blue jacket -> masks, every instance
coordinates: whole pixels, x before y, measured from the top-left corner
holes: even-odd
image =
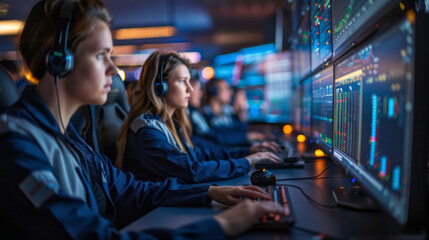
[[[150,239],[158,238],[169,239],[178,239],[191,238],[200,239],[218,237],[223,238],[222,230],[213,218],[194,223],[175,230],[153,229],[142,232],[120,232],[116,229],[132,222],[158,206],[207,205],[209,200],[207,196],[208,185],[185,185],[174,178],[158,183],[136,181],[131,173],[125,174],[111,165],[109,159],[94,151],[81,139],[71,125],[67,128],[67,134],[63,135],[51,113],[39,96],[31,88],[25,90],[22,97],[15,105],[0,116],[0,149],[2,157],[0,164],[0,182],[1,186],[0,203],[0,217],[16,229],[13,233],[11,229],[2,230],[2,235],[21,234],[23,238],[36,239]]]
[[[232,106],[228,105],[226,105],[221,109],[221,113],[218,115],[214,114],[212,107],[209,105],[205,105],[202,109],[203,116],[204,116],[207,122],[211,128],[232,128],[237,130],[238,131],[243,131],[247,132],[248,128],[247,124],[240,121],[233,111]]]
[[[230,154],[226,151],[214,151],[207,148],[196,147],[194,151],[186,142],[182,134],[180,127],[176,125],[176,129],[182,142],[184,143],[187,153],[182,152],[179,146],[165,124],[158,115],[142,114],[133,121],[128,132],[128,136],[123,158],[123,166],[124,170],[133,172],[136,178],[145,180],[158,181],[171,177],[177,177],[188,183],[211,181],[232,178],[242,176],[250,170],[249,162],[244,158],[232,159]]]
[[[221,126],[215,127],[211,127],[201,112],[196,108],[192,106],[188,106],[188,110],[193,130],[192,141],[194,144],[200,142],[209,145],[212,143],[220,144],[226,146],[242,146],[249,145],[247,138],[247,130],[242,128],[243,127],[238,128]]]

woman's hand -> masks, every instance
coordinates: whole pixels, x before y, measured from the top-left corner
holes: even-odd
[[[279,164],[280,158],[273,153],[271,152],[258,152],[245,157],[249,162],[249,163],[252,167],[257,163],[264,160],[269,160]]]
[[[219,224],[227,236],[235,236],[243,232],[252,226],[260,218],[265,214],[274,213],[282,213],[283,211],[282,207],[277,203],[270,201],[266,201],[254,202],[248,199],[242,201],[237,205],[214,216],[214,218]]]
[[[248,132],[247,135],[247,139],[250,141],[262,141],[266,139],[268,137],[265,134],[257,132]]]
[[[260,188],[256,186],[210,186],[208,192],[208,196],[212,199],[222,204],[229,205],[237,204],[238,202],[242,201],[242,197],[249,198],[253,198],[270,199],[270,197],[265,191]]]
[[[278,144],[274,142],[270,141],[271,142],[266,142],[260,143],[255,145],[250,148],[250,153],[255,153],[263,151],[268,151],[279,152],[282,150]]]

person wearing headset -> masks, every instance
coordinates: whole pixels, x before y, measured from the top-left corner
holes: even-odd
[[[225,132],[226,131],[234,131],[238,135],[246,136],[245,137],[249,142],[258,141],[263,141],[269,138],[267,135],[259,132],[252,131],[248,131],[248,127],[246,123],[240,122],[239,118],[235,115],[233,107],[231,105],[232,95],[233,93],[229,84],[226,80],[217,78],[215,78],[207,82],[205,86],[206,90],[206,96],[204,105],[202,108],[202,113],[210,127],[215,131]]]
[[[243,176],[256,163],[263,160],[279,161],[278,157],[273,152],[257,152],[266,147],[262,145],[255,147],[256,153],[236,159],[231,158],[232,156],[225,151],[212,151],[208,148],[194,147],[190,139],[191,128],[186,110],[190,96],[193,89],[190,83],[189,62],[174,52],[165,53],[158,51],[151,54],[143,65],[138,85],[134,92],[133,100],[128,116],[118,134],[118,153],[116,165],[125,171],[130,171],[139,179],[154,181],[160,181],[170,177],[177,177],[188,183],[206,182]],[[274,144],[266,146],[269,150],[280,151],[278,145]]]
[[[248,142],[245,132],[233,128],[222,130],[211,128],[201,112],[200,107],[204,94],[198,74],[192,71],[190,82],[193,89],[190,95],[188,109],[188,113],[192,128],[191,142],[195,145],[217,150],[220,147],[228,150],[232,153],[238,152],[238,154],[232,157],[241,157],[246,155],[250,152],[258,152],[254,149],[256,148],[260,149],[258,151],[274,149],[274,151],[278,151],[280,149],[276,143],[272,142],[265,142],[255,145],[250,148],[245,146],[249,143]]]
[[[28,16],[19,39],[19,49],[27,68],[39,81],[38,87],[26,89],[19,101],[0,116],[0,150],[2,157],[0,164],[0,178],[2,193],[0,197],[0,215],[2,226],[2,236],[11,236],[15,239],[119,239],[187,238],[195,239],[214,238],[236,235],[248,228],[261,216],[270,212],[281,212],[281,207],[269,201],[257,204],[247,201],[239,201],[243,197],[268,197],[263,191],[254,187],[218,187],[207,184],[186,185],[174,178],[158,183],[136,181],[131,173],[126,174],[112,166],[109,159],[94,151],[80,138],[69,121],[74,112],[81,106],[87,104],[104,104],[112,82],[112,76],[118,72],[111,59],[113,45],[109,25],[112,19],[100,0],[65,1],[59,0],[43,0],[35,4]],[[149,229],[143,232],[119,232],[119,228],[135,220],[159,206],[207,205],[213,199],[223,204],[239,204],[209,219],[199,221],[174,230],[158,229]]]

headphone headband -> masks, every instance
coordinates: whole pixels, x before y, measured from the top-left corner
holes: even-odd
[[[46,68],[50,74],[56,77],[63,77],[69,74],[73,68],[74,64],[74,57],[71,51],[68,49],[67,44],[69,30],[76,1],[71,1],[65,0],[62,4],[59,13],[59,23],[58,36],[53,49],[49,50],[46,56]]]
[[[155,94],[158,96],[164,96],[168,89],[168,84],[164,81],[163,76],[163,72],[165,63],[167,56],[165,55],[160,55],[158,68],[158,72],[155,81],[154,86]]]

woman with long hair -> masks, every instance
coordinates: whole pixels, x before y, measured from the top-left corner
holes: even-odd
[[[238,177],[248,172],[255,163],[264,160],[279,161],[278,157],[271,152],[258,152],[241,158],[233,159],[230,153],[223,151],[210,151],[210,149],[194,147],[190,140],[191,128],[187,112],[188,102],[193,89],[190,83],[189,62],[175,52],[165,53],[158,51],[151,54],[143,65],[138,85],[134,92],[133,100],[129,114],[118,134],[118,153],[116,165],[126,171],[130,171],[139,179],[154,181],[160,181],[170,177],[177,177],[189,183],[218,180]],[[275,143],[256,147],[254,151],[266,149],[277,151],[281,149]]]
[[[158,184],[136,181],[132,174],[126,174],[112,166],[109,159],[94,151],[81,139],[69,122],[71,117],[78,108],[87,104],[104,104],[112,82],[112,76],[118,72],[111,59],[113,45],[109,25],[112,19],[100,0],[65,1],[61,0],[43,0],[35,4],[27,18],[19,39],[19,50],[28,69],[40,83],[34,88],[26,88],[20,100],[0,116],[0,150],[2,157],[0,164],[0,178],[2,193],[0,197],[0,215],[2,227],[2,236],[11,236],[15,239],[127,239],[184,238],[205,239],[236,235],[248,228],[260,217],[269,212],[281,212],[280,206],[270,202],[255,204],[249,201],[240,201],[240,197],[268,197],[257,187],[218,187],[205,184],[187,186],[175,179],[170,179]],[[120,232],[119,229],[161,205],[208,205],[211,199],[227,204],[242,203],[211,218],[193,223],[174,230],[150,229],[144,232]]]

